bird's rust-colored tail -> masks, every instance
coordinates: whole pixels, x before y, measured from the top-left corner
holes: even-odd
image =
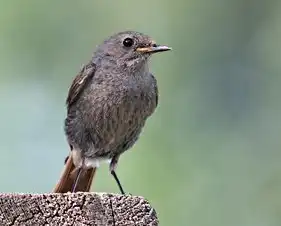
[[[78,174],[78,170],[75,166],[73,162],[73,158],[71,152],[66,161],[65,166],[59,181],[53,191],[53,193],[57,193],[78,192],[78,191],[85,192],[89,192],[91,187],[92,182],[95,174],[96,168],[92,168],[84,170],[82,168],[83,172],[79,175],[79,179],[75,187],[75,192],[73,189],[77,179]]]

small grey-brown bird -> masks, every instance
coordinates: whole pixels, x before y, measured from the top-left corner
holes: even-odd
[[[73,192],[82,191],[86,192],[90,190],[91,185],[95,171],[102,160],[110,160],[110,171],[117,183],[122,194],[125,193],[115,172],[120,155],[135,144],[147,119],[154,111],[157,106],[158,100],[158,91],[156,79],[149,71],[148,62],[151,55],[155,53],[171,50],[169,47],[156,44],[151,37],[141,33],[132,31],[124,31],[116,34],[108,38],[98,47],[91,60],[88,64],[84,66],[73,82],[69,90],[67,101],[67,117],[65,121],[65,131],[71,151],[66,160],[65,167],[61,177],[54,190],[55,193]]]

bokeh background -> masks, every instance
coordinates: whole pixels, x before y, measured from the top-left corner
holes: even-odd
[[[37,193],[50,192],[58,180],[68,148],[63,130],[63,122],[66,114],[65,99],[71,82],[83,63],[89,60],[95,47],[106,37],[118,31],[131,29],[147,33],[160,43],[172,46],[174,51],[152,57],[151,69],[158,79],[160,94],[160,104],[155,114],[148,121],[140,140],[131,151],[121,156],[118,173],[127,192],[147,198],[156,209],[162,226],[184,226],[188,225],[205,226],[281,226],[281,75],[281,0],[258,1],[254,0],[204,0],[170,1],[166,0],[118,1],[40,1],[36,0],[16,1],[0,0],[0,175],[1,181],[0,192],[30,192]],[[103,165],[99,171],[93,186],[93,191],[118,192],[117,186],[108,171],[108,165]]]

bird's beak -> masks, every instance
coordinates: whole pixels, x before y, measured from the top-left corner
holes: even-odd
[[[173,49],[167,46],[159,45],[153,45],[155,46],[144,47],[140,47],[135,50],[142,53],[151,53],[162,52],[171,50]]]

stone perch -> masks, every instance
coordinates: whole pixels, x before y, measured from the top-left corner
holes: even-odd
[[[157,226],[158,224],[156,213],[149,203],[141,197],[135,196],[127,196],[104,193],[85,193],[80,192],[76,193],[68,193],[60,194],[56,193],[44,194],[0,194],[0,226],[13,226],[15,225],[22,226],[88,226]]]

